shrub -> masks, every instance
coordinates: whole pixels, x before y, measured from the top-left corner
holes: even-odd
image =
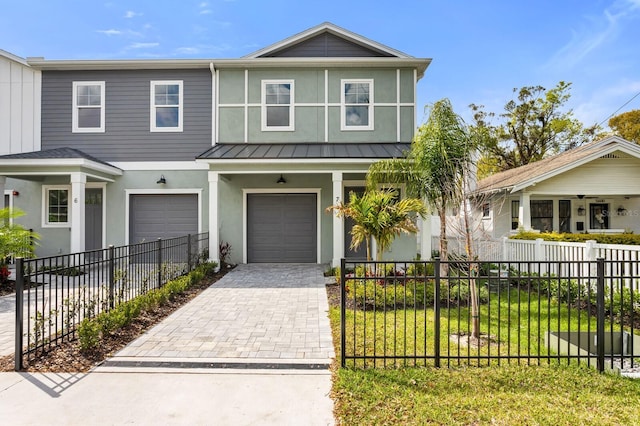
[[[348,279],[347,284],[348,299],[354,300],[357,306],[363,309],[401,309],[420,308],[428,306],[433,306],[434,292],[434,284],[433,280],[422,281],[418,280],[396,280],[391,284],[383,284],[379,281],[363,279]]]
[[[86,350],[97,347],[100,342],[100,325],[96,321],[86,318],[80,323],[78,328],[78,332],[80,347],[82,350]]]
[[[511,239],[528,240],[534,240],[539,238],[548,241],[579,242],[584,242],[590,240],[594,240],[599,243],[606,244],[640,245],[640,234],[632,234],[628,233],[620,234],[581,234],[567,233],[545,232],[538,233],[530,232],[519,232],[519,233],[510,237]]]

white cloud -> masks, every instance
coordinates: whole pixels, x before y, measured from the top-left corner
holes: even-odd
[[[97,30],[96,32],[104,34],[110,36],[117,35],[121,35],[122,33],[122,31],[114,29],[110,29],[106,30]]]
[[[138,13],[133,11],[126,11],[124,18],[131,19],[129,18],[133,18],[137,16],[142,16],[142,13]]]
[[[199,5],[200,8],[206,8],[208,5],[208,3],[206,2],[201,2]]]
[[[206,10],[202,10],[198,13],[201,15],[205,15],[213,13],[212,12],[211,10],[205,9]]]
[[[159,43],[155,42],[145,42],[147,43],[141,42],[136,42],[138,43],[133,43],[128,46],[127,49],[137,49],[154,48],[159,46]]]
[[[624,80],[612,85],[601,87],[590,93],[589,97],[581,102],[578,102],[573,109],[575,115],[586,127],[595,123],[601,124],[606,127],[609,118],[620,113],[634,109],[640,109],[640,98],[635,97],[640,91],[640,80]]]
[[[556,52],[552,57],[546,67],[565,69],[572,68],[578,65],[588,56],[594,51],[610,43],[616,39],[628,19],[636,14],[640,9],[640,0],[616,0],[607,8],[602,11],[601,15],[593,17],[587,17],[587,22],[583,23],[582,28],[573,30],[571,40]]]

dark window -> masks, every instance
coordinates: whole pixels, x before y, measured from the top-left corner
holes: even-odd
[[[567,233],[571,232],[571,200],[559,200],[559,233]]]
[[[539,230],[545,232],[551,231],[553,228],[553,200],[530,200],[531,218],[531,225],[533,229]]]
[[[519,200],[512,200],[511,203],[511,229],[516,231],[519,227]]]

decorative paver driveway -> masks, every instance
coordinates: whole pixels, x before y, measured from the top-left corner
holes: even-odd
[[[274,364],[286,362],[305,363],[321,362],[326,364],[335,356],[327,313],[328,305],[322,266],[303,264],[251,264],[240,265],[194,299],[117,354],[107,363],[114,366],[119,362],[135,361],[141,363],[148,361],[164,362],[169,360],[200,361],[204,359],[233,362],[247,361]]]

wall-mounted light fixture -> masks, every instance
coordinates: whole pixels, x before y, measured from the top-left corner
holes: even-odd
[[[577,210],[578,216],[584,216],[585,214],[585,208],[583,206],[579,206]]]
[[[286,180],[283,176],[282,173],[277,181],[277,184],[284,185],[282,184],[286,184],[287,181]]]
[[[12,190],[12,195],[14,196],[18,196],[20,195],[19,191],[14,190],[13,192]]]
[[[619,206],[617,210],[617,214],[620,216],[621,215],[625,215],[627,212],[626,208],[623,207],[625,206]]]
[[[165,175],[161,175],[160,179],[155,183],[160,184],[166,184],[166,180],[164,176]]]

